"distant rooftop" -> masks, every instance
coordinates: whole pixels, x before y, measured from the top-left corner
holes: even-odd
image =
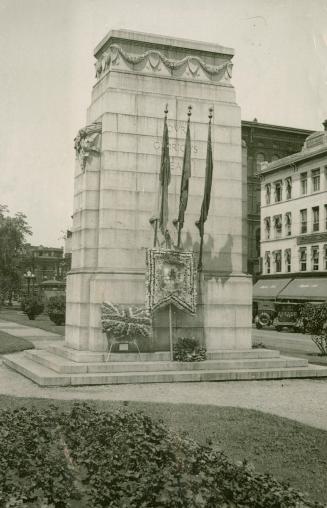
[[[242,120],[241,122],[242,126],[247,127],[257,127],[262,129],[266,129],[276,131],[293,132],[298,132],[298,133],[310,135],[310,134],[314,132],[311,130],[294,127],[286,126],[282,126],[274,124],[269,124],[258,122],[259,121],[255,118],[254,120],[250,121],[246,120]]]
[[[325,130],[321,131],[317,131],[310,134],[306,139],[303,145],[302,151],[282,158],[277,160],[270,163],[262,163],[260,174],[268,173],[287,166],[294,164],[298,162],[307,160],[320,155],[327,155],[327,119],[323,123],[323,125]]]

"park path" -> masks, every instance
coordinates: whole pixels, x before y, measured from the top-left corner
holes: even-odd
[[[37,327],[33,327],[20,324],[15,322],[4,320],[0,320],[0,333],[1,331],[13,336],[27,339],[33,343],[36,348],[41,348],[54,342],[54,340],[57,344],[59,340],[63,341],[63,337],[61,335],[41,329]]]
[[[292,419],[327,431],[327,379],[292,379],[286,380],[222,382],[180,383],[161,383],[149,384],[89,386],[77,387],[40,387],[28,379],[0,364],[0,394],[21,397],[49,398],[63,400],[91,400],[161,402],[180,404],[187,403],[249,408]],[[22,337],[32,341],[37,348],[42,348],[49,344],[64,340],[61,335],[38,328],[22,325],[8,321],[0,320],[0,330],[17,337]],[[308,338],[303,338],[306,342],[308,347]]]
[[[257,410],[298,421],[327,431],[327,380],[321,379],[302,379],[259,381],[205,382],[197,383],[168,383],[67,387],[41,387],[14,371],[0,364],[0,394],[19,397],[31,397],[64,400],[138,401],[148,402],[182,404],[186,403],[248,408]]]

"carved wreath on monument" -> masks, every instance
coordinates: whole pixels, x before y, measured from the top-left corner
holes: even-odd
[[[193,252],[158,249],[148,249],[146,261],[147,265],[146,290],[147,296],[147,306],[150,311],[154,311],[158,308],[171,303],[175,305],[182,310],[192,313],[196,313],[196,271],[194,265],[194,257]]]
[[[102,122],[96,122],[79,130],[75,139],[74,140],[74,147],[78,158],[80,162],[81,169],[84,171],[88,157],[95,154],[99,154],[101,151],[100,145],[100,141],[102,130]]]

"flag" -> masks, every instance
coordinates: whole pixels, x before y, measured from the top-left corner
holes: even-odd
[[[188,200],[189,184],[189,180],[191,176],[191,149],[190,126],[190,109],[189,112],[189,116],[187,124],[187,129],[185,143],[183,163],[181,183],[180,194],[179,210],[178,219],[179,229],[181,230],[183,226],[184,222],[184,217],[187,205]]]
[[[168,220],[168,188],[170,181],[171,176],[170,169],[169,145],[169,141],[167,121],[167,108],[165,114],[163,136],[162,145],[161,162],[159,179],[160,187],[159,228],[164,236],[167,226]]]
[[[208,139],[207,144],[206,167],[204,193],[201,209],[200,217],[196,224],[199,230],[201,239],[203,239],[204,231],[204,224],[207,219],[210,205],[211,190],[212,184],[213,163],[212,154],[211,131],[211,123],[212,113],[210,112],[209,116]]]

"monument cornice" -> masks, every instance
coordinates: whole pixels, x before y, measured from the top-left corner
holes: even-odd
[[[111,41],[115,41],[119,40],[135,44],[155,45],[156,47],[167,48],[178,48],[186,50],[198,51],[218,55],[227,55],[231,58],[234,54],[234,49],[217,44],[194,40],[162,35],[120,29],[118,30],[111,30],[100,42],[96,47],[94,51],[94,56],[97,58],[102,51],[106,50]]]
[[[207,64],[203,59],[195,55],[187,55],[179,59],[169,58],[161,51],[154,49],[150,49],[140,54],[134,54],[125,50],[120,44],[112,43],[106,51],[100,55],[95,65],[97,80],[101,79],[109,70],[117,70],[137,72],[144,72],[165,77],[170,77],[195,80],[207,81],[216,83],[221,81],[229,83],[232,73],[233,63],[229,60],[217,65]]]

